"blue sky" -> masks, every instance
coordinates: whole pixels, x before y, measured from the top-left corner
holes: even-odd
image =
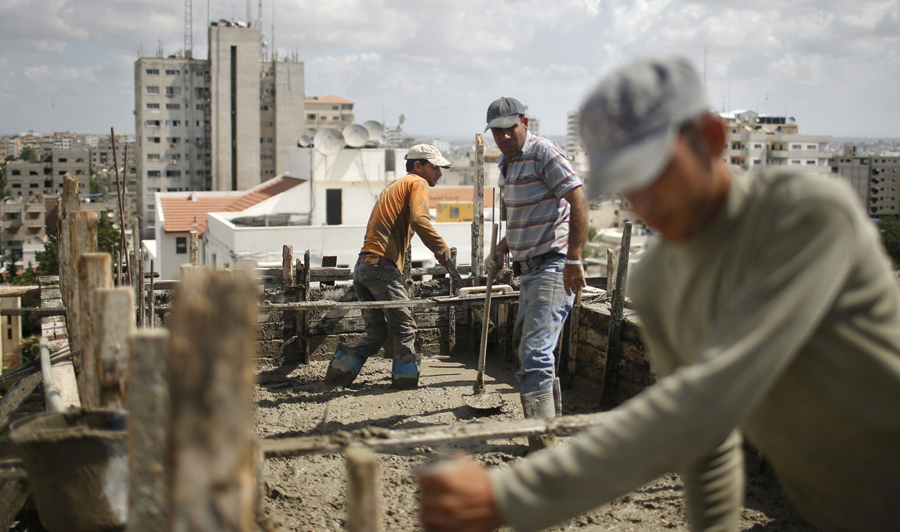
[[[748,109],[796,117],[802,133],[863,137],[900,137],[900,0],[858,2],[749,0],[742,1],[606,0],[411,0],[274,0],[276,48],[281,55],[297,52],[306,65],[306,95],[338,95],[357,102],[357,121],[385,119],[394,125],[402,112],[406,117],[405,131],[415,135],[473,135],[483,129],[485,108],[496,96],[517,96],[540,120],[543,133],[564,135],[566,111],[577,108],[587,91],[607,69],[629,58],[646,54],[668,52],[684,54],[703,70],[706,49],[706,84],[713,108]],[[140,50],[152,57],[160,41],[167,56],[183,48],[184,2],[167,0],[0,0],[0,133],[65,131],[133,133],[133,64]],[[211,19],[247,19],[247,3],[212,1],[193,3],[194,56],[206,57],[207,4]],[[263,33],[271,43],[273,0],[263,0]],[[256,20],[258,0],[251,2],[252,19]]]

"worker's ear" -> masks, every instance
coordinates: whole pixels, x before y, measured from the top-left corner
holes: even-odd
[[[700,119],[699,127],[708,144],[709,152],[712,157],[720,157],[724,151],[727,143],[726,124],[718,115],[712,113],[708,113]]]
[[[416,160],[415,162],[414,160],[413,172],[417,175],[421,175],[423,171],[423,165],[422,161],[418,160]]]

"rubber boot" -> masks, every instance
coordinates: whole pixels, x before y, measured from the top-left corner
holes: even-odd
[[[421,355],[417,354],[414,360],[410,361],[394,360],[392,368],[392,387],[402,389],[417,389],[421,365]]]
[[[563,405],[562,400],[561,383],[559,378],[555,378],[553,388],[553,394],[556,416],[562,416],[562,407]]]
[[[552,418],[556,416],[556,408],[554,398],[554,390],[551,388],[544,390],[521,394],[521,399],[525,418]],[[528,437],[529,454],[551,446],[556,443],[556,438],[554,434],[549,433],[542,435]]]
[[[334,386],[349,386],[359,374],[364,363],[365,359],[358,356],[353,353],[352,349],[343,345],[339,345],[327,369],[324,381],[326,384]]]

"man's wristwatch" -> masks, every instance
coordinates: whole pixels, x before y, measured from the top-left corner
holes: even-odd
[[[565,265],[583,265],[583,264],[582,260],[575,260],[565,259]]]

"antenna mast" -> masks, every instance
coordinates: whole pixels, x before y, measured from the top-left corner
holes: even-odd
[[[262,0],[258,0],[258,19],[257,26],[259,30],[260,34],[260,61],[266,61],[267,59],[266,45],[263,33],[262,5]]]
[[[184,54],[185,58],[192,58],[192,0],[185,0],[185,15],[184,38]]]
[[[251,4],[252,0],[247,0],[246,2],[247,18],[247,23],[248,27],[250,27],[252,23],[252,19]]]

